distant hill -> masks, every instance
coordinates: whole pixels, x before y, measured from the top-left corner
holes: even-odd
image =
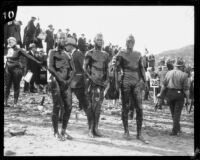
[[[165,51],[155,55],[156,61],[157,63],[159,59],[164,56],[167,58],[183,57],[183,59],[187,62],[185,63],[189,63],[193,65],[194,63],[194,45],[189,45],[178,49],[170,50]]]

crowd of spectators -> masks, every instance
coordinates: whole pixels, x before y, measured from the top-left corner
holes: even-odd
[[[33,16],[30,19],[22,32],[21,29],[22,25],[25,25],[20,21],[14,20],[4,25],[4,46],[5,50],[4,55],[6,54],[6,49],[8,44],[6,40],[10,37],[12,37],[16,38],[17,43],[20,48],[24,48],[27,52],[29,54],[35,58],[41,61],[44,66],[43,68],[37,64],[31,61],[28,61],[25,57],[21,56],[20,59],[23,65],[23,76],[25,76],[30,70],[33,74],[32,80],[29,84],[25,82],[24,87],[24,92],[28,92],[29,91],[34,93],[39,91],[41,84],[47,84],[47,72],[44,72],[44,68],[46,67],[48,54],[50,49],[57,47],[56,37],[57,33],[62,32],[63,32],[62,29],[58,29],[57,32],[55,30],[52,24],[48,25],[48,27],[46,30],[42,30],[40,26],[39,19]],[[77,37],[77,34],[75,32],[71,34],[70,28],[66,28],[65,32],[67,37],[69,38],[70,37],[75,39],[77,44],[77,48],[84,54],[89,50],[93,49],[94,48],[94,44],[93,44],[91,39],[87,40],[85,35],[83,32],[80,37]],[[110,57],[111,58],[122,48],[117,45],[112,45],[110,42],[108,45],[103,47],[103,49],[109,53]],[[23,38],[21,37],[22,33],[23,32]],[[43,44],[46,43],[46,45]]]
[[[39,92],[41,84],[46,85],[47,83],[47,74],[44,70],[47,64],[47,59],[49,51],[57,46],[56,37],[57,33],[62,32],[62,29],[58,29],[56,33],[52,24],[48,25],[48,28],[44,31],[41,29],[39,21],[36,17],[31,17],[30,21],[27,24],[24,29],[23,40],[21,37],[21,26],[24,25],[21,21],[17,21],[15,20],[4,25],[4,44],[6,49],[7,43],[7,39],[10,37],[15,37],[20,48],[24,48],[31,55],[35,58],[41,61],[44,67],[43,68],[34,62],[30,61],[23,57],[20,58],[22,62],[23,66],[23,75],[25,76],[29,70],[32,72],[34,76],[29,84],[25,82],[24,89],[25,92],[29,91],[34,93]],[[173,64],[175,61],[175,59],[167,59],[164,57],[159,60],[158,64],[155,68],[155,56],[149,52],[147,48],[145,48],[143,59],[143,63],[146,73],[146,75],[149,87],[150,89],[150,79],[154,79],[158,78],[160,83],[159,82],[160,87],[155,91],[158,93],[160,89],[164,77],[168,71],[173,69]],[[89,50],[94,48],[93,42],[92,44],[91,38],[87,40],[85,35],[83,32],[79,38],[75,32],[71,34],[70,28],[66,28],[65,32],[67,37],[75,38],[77,45],[78,49],[84,54]],[[102,48],[109,54],[110,59],[115,55],[122,49],[120,46],[110,43]],[[188,65],[184,71],[188,73],[188,77],[190,77],[192,71],[192,67]],[[148,100],[149,94],[149,90],[145,90],[144,100]],[[45,49],[42,42],[46,42],[46,47]]]

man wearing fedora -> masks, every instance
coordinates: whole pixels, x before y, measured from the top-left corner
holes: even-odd
[[[162,98],[163,100],[164,96],[168,102],[172,116],[173,124],[172,133],[171,131],[170,135],[179,135],[181,131],[180,122],[181,113],[184,105],[184,98],[186,98],[186,103],[189,104],[189,90],[188,77],[186,73],[184,71],[184,67],[185,65],[183,59],[178,57],[175,62],[173,70],[168,71],[163,81],[163,84],[160,92],[157,96],[158,98]]]
[[[48,56],[48,54],[50,49],[53,49],[54,43],[54,37],[53,33],[54,29],[52,24],[51,23],[48,27],[48,29],[46,31],[46,36],[45,40],[46,44],[46,52]]]
[[[52,75],[50,84],[53,102],[52,125],[53,123],[54,135],[55,137],[60,140],[64,140],[68,139],[71,140],[72,138],[66,131],[67,126],[72,108],[72,104],[71,91],[70,84],[73,77],[73,67],[70,61],[70,55],[65,50],[66,38],[66,34],[62,32],[61,32],[57,34],[57,43],[58,43],[56,48],[49,51],[48,62],[48,69],[51,74]],[[61,134],[59,133],[58,128],[59,112],[61,108],[61,100],[63,103],[63,107],[64,111],[62,121],[62,127]]]

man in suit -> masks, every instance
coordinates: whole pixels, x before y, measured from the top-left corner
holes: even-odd
[[[36,17],[31,17],[31,19],[28,23],[24,30],[24,38],[23,43],[27,50],[29,46],[32,42],[33,44],[35,39],[36,39],[35,35],[36,31],[36,27],[35,27],[34,23],[36,19]]]
[[[66,44],[66,49],[68,53],[69,51],[71,58],[71,62],[74,68],[74,76],[72,80],[70,85],[71,89],[71,92],[75,94],[79,102],[79,109],[81,110],[83,109],[87,116],[88,101],[87,100],[85,89],[85,77],[83,67],[84,56],[76,47],[77,45],[75,40],[73,39],[75,38],[68,38]]]
[[[45,41],[47,45],[46,49],[46,53],[48,54],[50,49],[53,49],[54,43],[54,37],[53,33],[54,29],[53,30],[53,25],[50,24],[48,27],[50,28],[47,30],[46,31],[46,37]]]
[[[78,40],[78,48],[84,55],[85,53],[87,48],[86,43],[86,39],[84,34],[81,34],[81,36]]]
[[[33,76],[30,82],[30,92],[35,93],[37,92],[36,88],[34,87],[34,83],[38,84],[39,78],[38,79],[40,72],[40,67],[36,62],[29,60],[28,59],[27,66],[27,70],[32,72],[33,74]],[[33,56],[35,59],[39,60],[38,58],[39,54],[36,49],[37,49],[35,44],[33,43],[29,45],[29,55]]]
[[[74,93],[79,101],[79,106],[80,110],[83,109],[86,113],[87,105],[87,101],[85,93],[85,79],[83,67],[84,55],[77,49],[76,48],[76,41],[72,38],[68,38],[67,41],[66,46],[66,50],[70,53],[71,57],[71,60],[74,65],[75,74],[70,85],[72,92],[74,92]]]

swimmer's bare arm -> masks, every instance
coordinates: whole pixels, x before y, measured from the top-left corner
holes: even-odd
[[[62,82],[66,81],[65,80],[57,74],[57,73],[54,67],[54,55],[55,53],[54,52],[50,50],[49,55],[49,60],[47,66],[48,64],[48,69],[51,74],[55,77],[57,81]]]

